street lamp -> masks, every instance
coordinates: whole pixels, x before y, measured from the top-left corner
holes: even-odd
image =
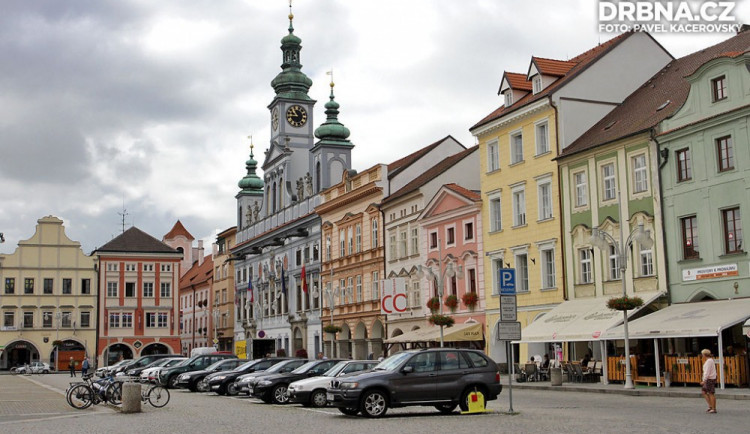
[[[51,313],[45,312],[43,316],[45,319],[52,318],[56,319],[56,341],[57,345],[55,345],[55,369],[58,370],[58,362],[59,340],[59,330],[61,323],[62,319],[65,318],[69,319],[72,315],[72,313],[61,313],[58,307],[57,310],[53,316]]]
[[[334,319],[335,297],[340,291],[340,287],[333,288],[333,280],[331,280],[324,290],[328,300],[329,304],[330,314],[331,318],[330,320],[332,326],[334,323]],[[331,337],[330,358],[334,358],[334,347],[335,343],[334,339],[335,333],[331,333]]]
[[[653,240],[650,235],[650,230],[645,230],[642,222],[632,231],[624,244],[619,243],[608,233],[601,230],[597,227],[592,228],[592,235],[590,239],[590,243],[601,250],[606,252],[610,245],[614,247],[617,254],[617,258],[622,284],[622,291],[623,297],[627,297],[625,275],[627,268],[627,249],[632,246],[633,241],[637,241],[641,247],[648,249],[653,245]],[[624,338],[626,369],[624,389],[633,389],[634,386],[632,381],[629,344],[628,319],[627,311],[623,309],[624,327]],[[620,240],[624,240],[623,223],[621,215],[620,230]]]
[[[440,239],[438,237],[438,271],[436,274],[432,269],[432,267],[419,265],[418,267],[417,276],[421,279],[426,276],[430,280],[437,280],[438,294],[440,305],[440,314],[443,315],[443,305],[444,283],[445,279],[455,276],[455,270],[452,262],[447,263],[444,270],[441,270],[442,254]],[[444,347],[444,327],[441,323],[440,328],[440,348]]]

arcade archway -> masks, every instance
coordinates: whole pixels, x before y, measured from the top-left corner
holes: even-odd
[[[170,348],[166,345],[161,343],[152,343],[147,345],[141,350],[140,355],[142,356],[160,354],[170,354],[171,352]]]
[[[109,346],[104,352],[103,357],[107,366],[114,364],[121,360],[133,359],[133,351],[128,345],[121,343],[117,343]]]
[[[35,345],[28,341],[24,340],[17,340],[6,345],[0,359],[3,369],[9,369],[13,367],[21,366],[25,364],[40,360],[40,354]]]

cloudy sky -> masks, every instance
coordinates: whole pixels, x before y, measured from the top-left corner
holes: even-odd
[[[179,218],[195,237],[213,241],[215,232],[235,225],[234,199],[249,151],[248,134],[253,135],[258,157],[268,145],[270,117],[266,107],[275,95],[269,83],[281,68],[280,38],[287,34],[287,0],[109,0],[3,0],[0,27],[0,228],[7,239],[0,252],[12,253],[19,240],[32,236],[37,219],[50,214],[63,218],[69,237],[81,242],[87,253],[121,233],[120,211],[127,209],[126,226],[135,225],[160,239]],[[324,122],[323,105],[328,93],[326,70],[333,68],[341,120],[352,132],[354,166],[357,170],[393,160],[449,134],[468,146],[475,144],[468,128],[502,103],[496,93],[504,70],[525,72],[531,55],[567,59],[615,35],[597,33],[596,0],[541,1],[483,0],[295,0],[295,33],[303,39],[302,69],[315,82],[309,94],[319,101],[314,114],[315,125]],[[682,35],[654,35],[676,58],[724,39],[729,35]],[[747,0],[738,7],[738,16],[748,16]]]

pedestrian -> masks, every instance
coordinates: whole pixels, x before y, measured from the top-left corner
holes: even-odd
[[[75,361],[73,357],[70,357],[68,367],[70,373],[70,377],[76,377],[75,372]]]
[[[87,356],[85,356],[82,362],[82,376],[86,376],[89,368],[89,361]]]
[[[704,361],[702,381],[700,384],[702,387],[702,394],[708,404],[707,413],[717,413],[716,408],[715,386],[716,384],[717,374],[715,364],[710,350],[704,348],[701,352]]]

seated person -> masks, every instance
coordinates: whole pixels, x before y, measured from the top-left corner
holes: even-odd
[[[588,365],[591,359],[590,360],[590,355],[587,353],[581,361],[581,367],[583,370],[587,370],[588,369]]]
[[[526,363],[535,363],[535,359],[534,356],[531,356],[529,361]]]
[[[548,355],[546,353],[543,357],[543,360],[541,364],[541,368],[544,369],[549,369],[550,365],[550,360]]]

